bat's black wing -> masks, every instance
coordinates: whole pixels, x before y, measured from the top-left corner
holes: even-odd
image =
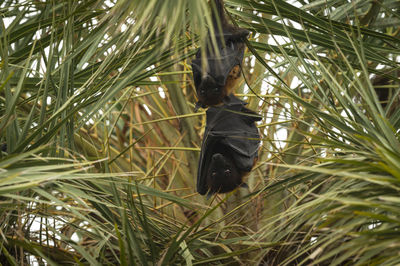
[[[231,42],[224,47],[219,47],[219,56],[215,53],[210,53],[205,56],[206,62],[203,61],[201,56],[201,51],[199,50],[196,55],[196,58],[192,62],[192,68],[195,86],[197,91],[199,95],[206,93],[214,88],[218,88],[222,89],[224,86],[229,73],[234,66],[240,65],[243,59],[244,53],[244,45],[240,45],[240,43],[236,42],[235,43]]]
[[[206,48],[197,52],[196,57],[192,62],[192,68],[195,87],[199,101],[199,105],[203,107],[215,105],[221,103],[225,97],[229,95],[231,88],[226,88],[227,80],[232,70],[236,66],[240,66],[243,59],[245,46],[244,41],[248,35],[249,31],[228,24],[225,18],[222,1],[215,1],[218,11],[213,13],[213,20],[214,22],[212,26],[214,34],[214,39],[208,33]],[[212,45],[212,39],[216,40],[216,45]],[[222,33],[218,25],[219,23],[222,27]],[[205,56],[201,55],[204,50]]]
[[[258,130],[254,122],[262,118],[244,106],[246,104],[231,94],[229,103],[219,107],[211,107],[206,111],[207,118],[207,122],[202,144],[197,179],[197,191],[203,195],[209,190],[206,180],[212,156],[217,152],[222,153],[229,154],[239,171],[244,173],[249,172],[252,168],[259,149],[260,139]]]

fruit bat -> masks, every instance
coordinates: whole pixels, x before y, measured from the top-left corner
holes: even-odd
[[[260,116],[245,107],[246,103],[238,99],[233,94],[229,94],[227,103],[221,106],[215,107],[210,107],[206,112],[206,127],[203,139],[197,174],[197,191],[202,195],[208,194],[208,197],[215,193],[227,193],[239,186],[247,186],[243,181],[243,177],[250,172],[258,156],[258,151],[260,143],[260,136],[254,121],[262,120]]]
[[[195,58],[192,62],[192,69],[194,82],[198,99],[195,110],[202,107],[217,105],[228,99],[230,94],[240,77],[241,69],[240,67],[243,59],[245,46],[244,40],[250,32],[245,29],[236,27],[228,23],[224,13],[223,0],[214,0],[215,8],[212,12],[214,39],[212,38],[209,31],[206,41],[205,54],[203,57],[201,48],[197,53]],[[217,45],[213,45],[213,39]]]

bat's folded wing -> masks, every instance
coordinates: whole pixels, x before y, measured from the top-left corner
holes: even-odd
[[[205,130],[201,150],[197,178],[197,191],[203,195],[207,193],[208,189],[206,182],[206,178],[210,163],[211,158],[215,152],[215,147],[218,146],[219,151],[222,149],[231,156],[238,169],[243,172],[248,172],[252,169],[254,162],[258,155],[258,151],[260,143],[260,137],[257,126],[254,123],[262,118],[258,115],[245,107],[245,103],[233,95],[229,95],[229,102],[223,106],[219,107],[211,107],[206,111],[207,119],[207,125]]]
[[[206,194],[208,189],[206,183],[206,175],[207,173],[206,166],[205,166],[207,158],[206,159],[207,150],[207,146],[204,145],[205,140],[203,138],[203,141],[200,155],[198,167],[197,178],[197,192],[202,195],[204,195]]]
[[[223,131],[214,131],[209,134],[215,139],[219,139],[223,145],[229,149],[232,155],[234,161],[236,165],[240,170],[244,172],[248,172],[252,169],[255,159],[258,155],[258,151],[260,142],[259,138],[260,138],[256,127],[253,128],[256,130],[248,131],[238,130],[229,132]]]

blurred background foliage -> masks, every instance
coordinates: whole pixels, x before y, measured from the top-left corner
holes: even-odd
[[[202,264],[287,265],[393,265],[400,264],[400,91],[399,87],[400,27],[400,2],[396,0],[357,1],[337,0],[267,0],[225,0],[225,6],[232,22],[251,31],[243,66],[244,78],[235,92],[264,117],[258,125],[262,137],[259,158],[247,181],[250,187],[206,200],[195,192],[198,157],[205,124],[205,110],[193,111],[196,96],[191,76],[190,60],[203,41],[210,18],[207,0],[189,0],[128,0],[36,1],[2,0],[0,6],[0,262],[5,265],[39,264],[144,265]]]

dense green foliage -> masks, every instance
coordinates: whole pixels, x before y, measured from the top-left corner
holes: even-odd
[[[244,79],[236,93],[264,118],[258,126],[263,139],[258,161],[248,178],[249,190],[243,188],[208,200],[195,193],[197,164],[205,120],[204,110],[193,113],[196,97],[191,76],[190,61],[198,46],[202,43],[210,19],[207,0],[179,0],[61,1],[5,0],[0,2],[0,261],[4,265],[31,264],[152,265],[194,264],[341,265],[398,265],[400,261],[400,105],[399,73],[400,61],[400,3],[396,0],[359,1],[333,0],[320,1],[304,0],[226,0],[225,5],[233,22],[251,31],[244,60]]]

